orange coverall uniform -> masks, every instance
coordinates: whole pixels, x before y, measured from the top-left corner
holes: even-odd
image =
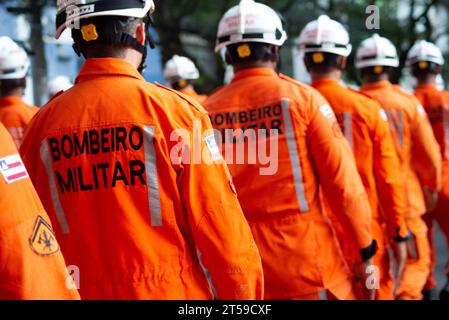
[[[0,260],[0,300],[66,300],[79,299],[79,294],[68,279],[68,274],[63,256],[59,250],[59,246],[51,227],[50,221],[27,174],[16,148],[9,134],[0,122]]]
[[[436,85],[429,84],[417,87],[415,94],[422,104],[426,111],[432,126],[436,138],[440,146],[441,154],[443,161],[443,167],[442,171],[443,177],[443,188],[439,195],[439,200],[436,209],[432,212],[425,215],[424,217],[429,228],[429,239],[431,246],[431,272],[425,288],[427,290],[433,289],[437,284],[434,277],[435,259],[434,227],[433,222],[437,221],[449,244],[449,92],[438,90]],[[449,264],[446,273],[449,277]]]
[[[252,68],[238,72],[232,82],[215,93],[203,104],[209,112],[214,126],[221,134],[225,157],[234,179],[240,202],[248,220],[262,257],[265,279],[265,293],[267,299],[323,299],[327,293],[331,299],[353,299],[350,275],[329,223],[322,214],[319,195],[320,184],[330,196],[331,205],[346,228],[348,236],[368,259],[373,255],[374,246],[369,219],[359,219],[359,212],[369,213],[370,208],[352,156],[337,124],[334,114],[328,105],[319,105],[311,89],[285,76],[280,76],[268,68]],[[268,159],[261,154],[251,160],[255,150],[260,151],[265,143],[270,145]],[[258,136],[256,146],[251,136],[251,131]],[[243,153],[237,153],[238,149],[244,149],[244,158],[238,158]]]
[[[206,97],[208,96],[199,94],[192,88],[186,88],[178,91],[192,98],[201,104],[208,98]]]
[[[384,108],[388,116],[391,131],[396,143],[396,149],[401,161],[401,170],[405,184],[403,192],[406,197],[406,222],[412,238],[409,242],[409,257],[403,277],[397,289],[397,299],[422,299],[421,291],[422,291],[429,273],[430,253],[429,244],[427,238],[427,228],[422,218],[426,210],[424,197],[421,184],[433,190],[439,190],[441,186],[441,159],[438,145],[436,141],[425,113],[417,99],[399,87],[392,84],[388,81],[381,81],[373,84],[363,85],[362,90],[380,103]]]
[[[343,86],[336,80],[321,80],[313,82],[312,86],[320,92],[329,102],[335,113],[346,138],[353,150],[358,169],[369,198],[372,212],[372,224],[373,234],[379,246],[378,252],[374,258],[374,263],[379,269],[379,289],[377,293],[377,299],[388,300],[393,300],[394,283],[390,271],[390,261],[388,251],[388,241],[399,235],[405,237],[407,233],[404,216],[405,202],[403,191],[403,184],[399,172],[399,161],[395,151],[394,143],[390,133],[386,117],[380,106],[373,100],[361,94]],[[357,265],[350,242],[345,241],[344,230],[336,230],[345,243],[342,245],[349,264],[353,269]]]
[[[73,88],[56,97],[41,110],[28,128],[21,151],[31,177],[51,218],[68,262],[80,268],[80,294],[83,299],[211,299],[213,288],[218,299],[263,299],[263,276],[260,256],[240,206],[226,165],[210,139],[203,139],[203,134],[211,130],[210,119],[199,104],[166,88],[147,83],[134,67],[122,60],[111,58],[86,60]],[[211,277],[212,289],[203,269],[207,269]],[[200,162],[190,161],[199,152]],[[208,158],[201,163],[202,150]]]
[[[8,97],[4,97],[0,98],[0,123],[4,123],[3,124],[9,132],[13,139],[18,149],[22,142],[25,130],[27,126],[33,117],[39,110],[39,108],[32,106],[27,105],[20,97],[15,97],[12,96]]]

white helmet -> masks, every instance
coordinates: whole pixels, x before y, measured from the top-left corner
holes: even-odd
[[[386,38],[382,37],[375,33],[373,36],[363,41],[357,51],[356,60],[356,68],[361,69],[369,67],[384,66],[393,67],[397,68],[400,64],[399,59],[396,48],[392,42]]]
[[[49,96],[53,96],[62,91],[65,91],[71,88],[73,85],[69,78],[65,76],[58,76],[53,79],[53,80],[49,82],[48,86]]]
[[[271,8],[266,5],[250,0],[241,0],[240,4],[228,10],[220,21],[218,30],[217,41],[215,51],[218,52],[222,49],[232,44],[247,42],[253,42],[264,43],[278,46],[282,46],[288,38],[284,26],[283,21],[279,14]]]
[[[27,54],[24,49],[19,46],[18,44],[8,37],[0,37],[0,80],[15,79],[20,79],[25,78],[29,70],[30,66],[30,61]]]
[[[408,54],[407,59],[407,66],[410,66],[418,62],[431,62],[441,66],[444,64],[444,60],[442,52],[435,44],[428,42],[424,40],[420,40],[412,47]]]
[[[181,80],[194,80],[198,79],[200,75],[198,70],[195,65],[191,60],[186,57],[175,55],[166,63],[164,71],[164,77],[167,82],[173,82]]]
[[[120,16],[127,17],[144,18],[148,13],[152,13],[154,11],[155,7],[153,0],[57,0],[56,32],[55,36],[57,40],[66,28],[75,28],[80,19],[84,19],[101,16]]]
[[[341,56],[348,57],[352,51],[349,34],[343,25],[336,21],[331,19],[325,15],[321,15],[318,19],[307,24],[301,33],[298,42],[300,51],[304,53],[317,52],[322,52],[335,54]]]

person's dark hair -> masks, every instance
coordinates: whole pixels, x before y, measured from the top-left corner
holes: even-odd
[[[370,77],[380,76],[386,74],[390,77],[392,76],[394,72],[394,68],[390,66],[377,66],[373,67],[369,67],[363,68],[360,70],[362,76],[372,76]]]
[[[442,67],[436,63],[424,61],[423,61],[415,63],[415,64],[411,65],[413,77],[414,76],[418,78],[424,78],[428,76],[429,75],[437,75],[441,73],[442,71]]]
[[[268,61],[279,61],[279,50],[274,49],[278,47],[269,44],[253,42],[244,43],[232,44],[227,47],[226,58],[226,62],[231,65],[245,63],[249,63],[261,61],[267,62]]]
[[[182,90],[191,85],[193,85],[193,80],[185,80],[179,79],[181,80],[171,82],[170,84],[173,89],[176,90]]]
[[[19,88],[25,88],[26,86],[26,78],[21,78],[23,79],[10,79],[0,80],[0,93],[2,96],[6,96],[11,92]]]
[[[341,56],[335,54],[323,52],[313,52],[305,54],[304,61],[306,66],[309,72],[312,68],[314,72],[319,73],[326,73],[330,72],[336,68],[342,70],[346,67],[341,63]]]
[[[127,49],[132,48],[136,49],[142,47],[133,36],[136,30],[137,26],[144,22],[144,19],[126,17],[112,16],[104,16],[91,18],[81,20],[81,25],[79,29],[72,29],[72,37],[74,40],[74,48],[77,53],[81,54],[87,58],[102,58],[106,57],[121,58],[125,53]]]

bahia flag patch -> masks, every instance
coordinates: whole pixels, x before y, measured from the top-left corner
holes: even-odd
[[[29,177],[25,167],[19,155],[15,154],[4,158],[0,158],[0,171],[3,177],[8,184],[10,184]]]

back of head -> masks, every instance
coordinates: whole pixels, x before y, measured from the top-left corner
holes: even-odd
[[[175,55],[165,64],[164,72],[164,76],[165,80],[173,89],[177,90],[181,90],[193,84],[194,80],[196,80],[200,77],[199,71],[195,65],[191,60],[186,57]]]
[[[0,91],[2,96],[10,95],[10,93],[18,89],[24,89],[26,85],[26,77],[30,67],[30,61],[24,49],[8,37],[0,37]]]
[[[266,5],[250,0],[242,0],[239,5],[233,7],[227,11],[221,20],[219,25],[215,52],[226,50],[226,58],[227,62],[235,67],[239,65],[250,66],[259,62],[277,62],[279,58],[279,48],[284,44],[287,39],[287,34],[285,28],[285,24],[281,16],[271,8]]]
[[[50,98],[62,91],[65,91],[72,87],[73,85],[69,78],[65,76],[57,76],[49,82],[48,86],[48,90]]]
[[[395,68],[398,68],[400,64],[396,48],[392,42],[386,38],[382,37],[375,33],[373,36],[363,41],[357,50],[356,59],[356,68],[360,70],[364,78],[365,82],[373,82],[389,78]]]
[[[60,0],[58,3],[58,11],[56,21],[56,32],[55,37],[59,38],[63,31],[68,28],[72,29],[72,36],[74,40],[74,48],[77,54],[82,55],[86,58],[101,58],[106,57],[123,58],[127,50],[132,49],[136,50],[143,55],[142,63],[140,67],[142,70],[146,55],[146,43],[140,43],[135,34],[137,27],[143,23],[148,27],[151,21],[151,15],[155,8],[153,0],[139,0],[117,1],[97,0],[99,1],[88,0],[81,2],[71,2]],[[151,40],[147,31],[147,41]]]
[[[352,49],[349,34],[343,25],[325,15],[321,15],[318,19],[307,24],[299,36],[298,45],[299,51],[305,55],[305,62],[308,69],[318,73],[326,73],[336,69],[344,70],[346,58],[350,55]]]
[[[423,79],[427,77],[431,77],[436,79],[436,76],[442,72],[442,67],[445,63],[442,52],[435,44],[422,40],[421,40],[414,44],[414,46],[410,50],[407,57],[407,66],[411,67],[413,75],[419,79]]]

